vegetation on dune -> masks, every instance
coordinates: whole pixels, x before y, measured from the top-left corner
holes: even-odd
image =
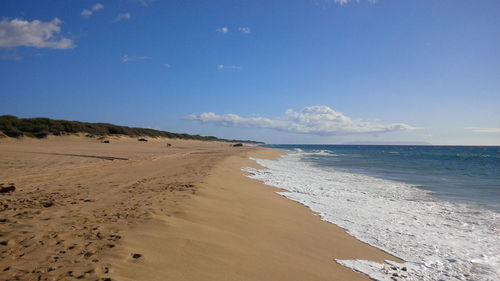
[[[0,135],[4,134],[9,137],[14,137],[16,138],[24,136],[39,138],[43,138],[49,135],[68,135],[81,133],[85,133],[89,136],[104,136],[115,135],[136,136],[159,137],[211,141],[241,142],[254,143],[260,143],[262,142],[250,141],[220,139],[213,136],[205,136],[176,133],[151,129],[130,127],[104,123],[91,123],[75,121],[57,120],[46,118],[20,118],[10,115],[4,115],[0,117]]]

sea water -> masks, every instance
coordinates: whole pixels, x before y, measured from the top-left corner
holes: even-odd
[[[383,263],[361,260],[338,260],[332,261],[366,274],[377,280],[500,280],[500,147],[428,146],[348,146],[276,145],[271,147],[286,150],[287,154],[276,160],[253,159],[267,169],[245,168],[249,176],[270,185],[285,189],[279,194],[307,206],[324,220],[331,222],[345,229],[353,236],[404,260],[404,264],[387,261]]]

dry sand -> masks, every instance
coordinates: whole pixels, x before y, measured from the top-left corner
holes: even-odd
[[[334,225],[322,221],[305,207],[276,194],[277,189],[266,186],[244,176],[240,170],[241,166],[257,166],[248,157],[274,158],[279,153],[269,149],[247,147],[233,148],[226,143],[171,140],[153,140],[142,142],[128,138],[111,138],[111,144],[104,144],[95,139],[80,137],[52,137],[45,140],[27,139],[23,140],[0,139],[0,183],[14,183],[18,189],[12,193],[0,195],[0,280],[190,280],[195,281],[218,280],[369,280],[366,276],[356,273],[335,263],[334,259],[398,260],[383,252],[356,240]],[[172,147],[166,147],[166,142],[172,143]]]

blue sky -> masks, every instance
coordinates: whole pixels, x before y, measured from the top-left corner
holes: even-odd
[[[500,144],[500,1],[421,1],[380,0],[338,1],[315,0],[273,1],[220,1],[104,0],[40,1],[2,0],[0,4],[0,114],[10,114],[22,117],[45,117],[146,127],[230,138],[256,139],[272,143],[343,143],[357,141],[423,141],[435,144]]]

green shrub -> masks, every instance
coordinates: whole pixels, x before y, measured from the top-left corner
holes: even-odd
[[[10,137],[16,137],[14,138],[20,137],[24,135],[22,131],[14,127],[8,126],[4,127],[2,127],[1,130],[4,134]]]
[[[33,135],[34,137],[39,138],[46,138],[49,134],[49,132],[47,131],[36,131],[38,132],[34,132]]]

